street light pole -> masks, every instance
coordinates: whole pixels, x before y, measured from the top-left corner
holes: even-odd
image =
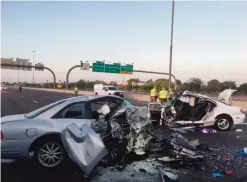
[[[172,10],[171,25],[171,34],[170,49],[170,53],[169,68],[169,91],[171,87],[171,76],[172,72],[171,74],[172,70],[172,61],[173,45],[173,33],[174,17],[174,0],[172,0]]]
[[[34,65],[34,61],[35,53],[37,51],[32,51],[33,53],[33,66],[36,66]],[[34,83],[34,69],[36,68],[33,68],[33,85]]]

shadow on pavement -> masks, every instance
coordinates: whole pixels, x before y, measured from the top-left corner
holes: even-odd
[[[90,177],[89,179],[85,179],[83,175],[79,170],[79,169],[74,166],[69,164],[65,166],[53,170],[49,170],[41,168],[32,162],[17,162],[13,164],[2,164],[1,167],[1,181],[4,182],[57,182],[78,182],[86,182],[90,180]]]

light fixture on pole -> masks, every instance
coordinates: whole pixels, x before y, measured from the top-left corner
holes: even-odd
[[[36,66],[34,65],[34,61],[35,53],[37,51],[32,51],[33,53],[33,66]],[[33,68],[33,85],[34,83],[34,69],[36,68]]]
[[[174,0],[172,0],[172,10],[171,25],[171,35],[170,48],[170,52],[169,67],[169,91],[171,87],[171,76],[172,72],[171,74],[172,70],[172,61],[173,45],[173,33],[174,17]]]

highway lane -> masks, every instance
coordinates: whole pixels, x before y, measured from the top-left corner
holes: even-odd
[[[20,95],[18,88],[13,87],[9,87],[7,92],[2,92],[1,103],[1,117],[8,115],[17,114],[21,114],[29,112],[56,101],[66,98],[72,97],[74,96],[73,94],[61,93],[51,92],[47,91],[43,91],[27,89],[23,89],[22,93]],[[148,104],[145,102],[129,100],[134,105],[140,106],[144,106]]]

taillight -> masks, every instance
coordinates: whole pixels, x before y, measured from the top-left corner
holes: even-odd
[[[1,134],[1,139],[5,137],[4,136],[1,130],[0,136]]]

